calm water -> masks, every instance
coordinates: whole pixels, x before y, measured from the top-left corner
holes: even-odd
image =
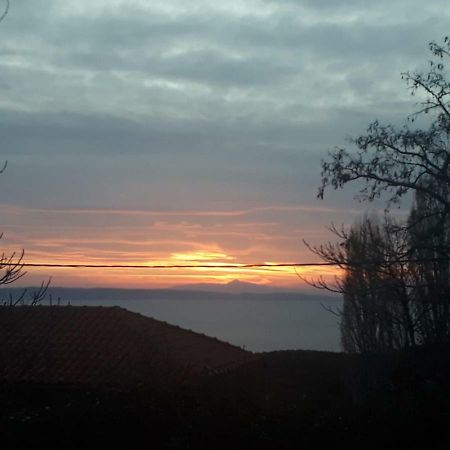
[[[341,305],[340,300],[301,300],[297,301],[273,298],[267,299],[242,299],[237,297],[230,299],[183,299],[119,300],[107,301],[103,300],[71,301],[72,305],[89,305],[120,306],[130,310],[220,339],[253,351],[267,351],[293,349],[302,349],[340,351],[338,318],[324,309],[322,305],[335,308]]]

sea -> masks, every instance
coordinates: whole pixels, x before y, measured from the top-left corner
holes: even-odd
[[[219,339],[253,352],[265,352],[296,349],[341,352],[340,342],[339,319],[336,313],[342,306],[341,298],[313,295],[271,293],[259,294],[233,294],[162,290],[51,288],[53,306],[59,296],[61,305],[86,306],[118,306],[128,310]]]
[[[199,299],[195,298],[171,299],[164,298],[117,300],[72,300],[71,305],[84,305],[119,306],[129,310],[222,340],[254,352],[263,352],[293,349],[315,350],[341,352],[339,326],[339,318],[331,312],[341,307],[341,301],[334,299],[317,299],[295,300],[274,296],[256,296],[251,297],[233,296],[226,298]]]

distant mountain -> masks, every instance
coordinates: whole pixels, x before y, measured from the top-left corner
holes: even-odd
[[[245,282],[238,280],[234,280],[226,284],[210,283],[206,283],[190,284],[174,286],[169,289],[175,290],[192,291],[238,294],[258,294],[281,293],[295,293],[294,289],[285,289],[271,286],[255,284],[256,283]]]

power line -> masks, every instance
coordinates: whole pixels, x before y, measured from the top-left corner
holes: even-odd
[[[152,264],[98,264],[60,263],[41,263],[9,262],[0,262],[0,266],[44,267],[51,268],[84,268],[89,269],[96,268],[115,269],[113,268],[126,269],[193,269],[197,268],[208,269],[242,269],[261,268],[304,267],[333,266],[344,266],[355,267],[373,264],[387,264],[410,263],[437,262],[449,261],[450,258],[428,258],[426,259],[418,259],[410,260],[406,259],[386,261],[374,261],[348,262],[308,262],[286,263],[274,263],[224,264],[161,264],[154,265]]]
[[[222,265],[212,264],[176,264],[140,265],[108,264],[73,264],[43,263],[22,263],[19,265],[26,267],[39,267],[62,268],[113,268],[146,269],[176,269],[205,268],[212,269],[235,268],[264,268],[289,267],[312,266],[331,266],[340,265],[337,263],[280,263],[276,264],[264,263],[238,264],[226,264]],[[14,265],[14,263],[5,263],[0,265]]]

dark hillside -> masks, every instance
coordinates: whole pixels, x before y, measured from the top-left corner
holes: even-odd
[[[151,449],[285,449],[306,448],[365,449],[410,448],[414,443],[428,449],[448,449],[450,441],[448,422],[450,418],[450,353],[447,347],[415,350],[411,352],[364,358],[354,355],[308,351],[274,352],[254,355],[216,340],[115,308],[5,308],[0,313],[1,337],[0,428],[5,448],[32,448],[39,442],[50,448],[136,448],[146,441]]]

